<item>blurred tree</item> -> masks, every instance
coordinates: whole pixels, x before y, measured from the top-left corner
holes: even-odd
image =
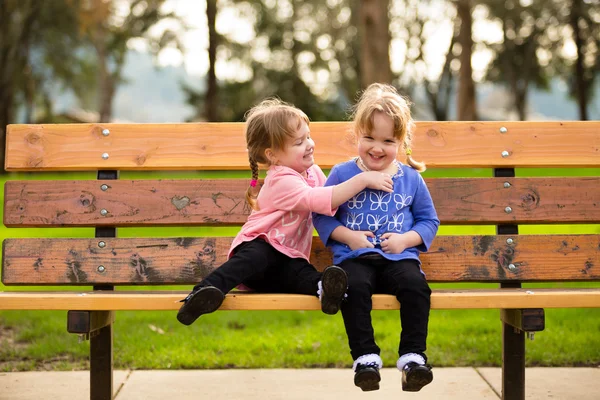
[[[215,67],[217,50],[219,42],[219,36],[216,30],[217,0],[206,0],[207,6],[206,11],[208,27],[208,37],[209,45],[208,49],[209,67],[206,78],[207,86],[205,101],[205,113],[207,121],[219,121],[218,109],[218,88]]]
[[[16,97],[25,80],[21,71],[25,71],[29,63],[29,50],[32,34],[39,11],[36,7],[33,0],[14,0],[0,2],[0,129],[4,138],[6,125],[14,120]],[[4,146],[2,146],[2,161],[4,152]]]
[[[321,49],[321,57],[326,60],[331,74],[329,80],[332,87],[329,92],[336,91],[343,100],[341,106],[351,102],[357,95],[361,87],[360,77],[362,76],[362,61],[360,56],[362,43],[360,28],[360,9],[362,5],[362,0],[344,0],[342,1],[329,1],[327,10],[327,22],[323,26],[323,37],[329,38],[329,43]]]
[[[393,77],[390,64],[390,43],[391,39],[389,29],[389,0],[364,0],[360,2],[359,13],[359,25],[358,30],[360,38],[361,49],[360,54],[361,65],[360,78],[361,85],[363,89],[373,82],[388,83],[392,83]]]
[[[32,0],[2,0],[0,4],[0,132],[2,140],[0,146],[0,164],[4,164],[4,142],[6,125],[15,122],[18,108],[24,111],[23,122],[32,123],[43,121],[52,121],[53,110],[50,92],[60,86],[77,90],[89,83],[94,66],[86,59],[78,33],[76,11],[78,4],[78,0],[57,0],[49,2],[40,2]]]
[[[125,81],[122,74],[128,49],[128,43],[131,39],[142,38],[147,40],[150,52],[156,55],[163,48],[170,45],[174,45],[181,49],[177,35],[170,29],[165,30],[159,38],[149,34],[151,29],[159,22],[168,19],[179,21],[178,17],[172,12],[164,12],[162,8],[165,0],[128,0],[124,1],[108,0],[88,0],[83,2],[79,12],[80,29],[83,33],[95,51],[98,70],[97,76],[99,121],[108,122],[112,115],[112,104],[117,87]],[[125,7],[126,12],[116,6]]]
[[[223,0],[218,3],[218,8],[229,8],[228,12],[235,12],[237,18],[250,22],[254,31],[248,39],[236,37],[240,32],[216,32],[219,39],[216,62],[225,61],[236,67],[238,73],[233,77],[223,77],[218,80],[219,102],[228,106],[220,109],[219,119],[241,121],[245,111],[258,101],[270,96],[276,96],[301,108],[314,120],[343,119],[344,113],[336,101],[338,93],[331,93],[332,88],[337,89],[336,85],[325,79],[326,85],[319,87],[317,83],[323,77],[336,79],[335,53],[332,49],[334,37],[339,26],[330,20],[332,8],[319,0],[292,0],[276,2],[265,0],[251,2],[235,0]],[[205,91],[184,85],[188,100],[197,110],[193,119],[207,118],[208,86]]]
[[[457,10],[457,15],[460,22],[458,37],[458,41],[460,45],[460,53],[459,58],[460,62],[460,66],[458,86],[457,111],[457,120],[477,120],[475,90],[475,86],[472,74],[472,66],[471,62],[472,58],[473,41],[472,34],[472,0],[456,0],[455,3]]]
[[[574,42],[576,51],[575,58],[565,55],[561,58],[559,67],[569,84],[570,94],[578,104],[580,120],[588,120],[588,105],[592,98],[594,92],[595,82],[600,72],[600,0],[572,0],[568,2],[554,0],[557,9],[555,15],[561,16],[561,20],[571,28],[571,38]],[[563,46],[569,35],[561,36]]]
[[[400,78],[406,91],[415,97],[414,88],[422,86],[425,90],[428,105],[433,115],[436,120],[449,120],[449,103],[453,100],[451,96],[455,74],[451,67],[452,62],[455,58],[453,51],[457,42],[457,32],[461,22],[456,19],[456,9],[451,3],[443,0],[406,0],[396,3],[397,8],[394,13],[393,20],[394,37],[402,41],[406,47],[404,65],[404,69]],[[431,50],[432,40],[440,41],[432,33],[439,29],[446,21],[455,21],[454,32],[448,39],[446,50],[442,56],[443,64],[440,73],[434,74],[439,67],[438,53],[432,57]],[[439,48],[445,44],[437,42],[435,46]]]
[[[533,84],[540,88],[549,89],[549,79],[546,68],[548,63],[541,64],[540,53],[550,58],[556,41],[548,39],[548,28],[552,23],[552,10],[546,0],[532,0],[527,3],[522,3],[518,0],[508,0],[502,4],[493,0],[487,0],[486,4],[490,12],[491,19],[498,19],[501,23],[503,35],[503,43],[493,44],[489,46],[494,52],[494,56],[487,72],[487,79],[493,82],[501,82],[508,86],[509,92],[512,97],[512,104],[520,120],[525,120],[529,85]]]

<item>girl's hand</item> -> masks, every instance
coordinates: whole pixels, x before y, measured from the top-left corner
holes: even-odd
[[[375,190],[381,190],[387,192],[393,192],[393,182],[390,175],[381,172],[373,171],[362,172],[366,182],[366,187]]]
[[[348,245],[353,251],[358,249],[365,248],[374,248],[374,245],[366,238],[370,237],[373,238],[376,236],[370,231],[351,231],[347,233],[344,241],[346,245]]]
[[[392,233],[386,233],[381,236],[381,243],[380,241],[381,248],[384,253],[390,253],[399,254],[403,252],[406,248],[411,247],[409,242],[409,238],[406,234]]]

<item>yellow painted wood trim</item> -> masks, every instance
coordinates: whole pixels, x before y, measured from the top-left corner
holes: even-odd
[[[109,292],[20,292],[0,292],[0,310],[177,310],[181,305],[180,301],[188,292],[177,291],[129,292],[119,291]],[[433,292],[431,302],[433,309],[488,309],[511,308],[593,308],[600,307],[600,288],[588,289],[490,289],[438,290]],[[306,295],[275,294],[229,293],[220,310],[320,310],[319,300],[314,297]],[[373,308],[379,310],[399,310],[399,304],[392,295],[373,295]]]
[[[121,170],[222,170],[226,169],[249,170],[244,133],[244,123],[181,123],[176,124],[83,124],[9,125],[7,130],[5,167],[7,171],[116,169]],[[457,168],[494,167],[600,167],[600,121],[490,122],[418,122],[412,149],[414,159],[425,162],[430,168],[445,167]],[[316,144],[315,161],[324,169],[356,155],[349,122],[314,122],[309,126]],[[108,135],[102,134],[107,129]]]

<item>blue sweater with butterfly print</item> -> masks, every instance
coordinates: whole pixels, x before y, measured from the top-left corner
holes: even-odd
[[[317,214],[313,214],[313,223],[323,243],[333,251],[333,263],[338,265],[346,259],[357,257],[366,253],[378,253],[390,260],[414,259],[419,261],[419,253],[428,250],[437,232],[440,223],[428,189],[420,173],[411,167],[398,163],[398,173],[392,177],[395,192],[391,193],[377,190],[365,189],[339,207],[334,217]],[[411,230],[415,231],[422,237],[423,243],[419,246],[405,249],[402,253],[384,253],[379,245],[381,235],[388,232],[404,233]],[[339,226],[344,226],[352,230],[371,231],[375,234],[376,238],[367,238],[374,243],[375,248],[363,248],[352,251],[349,246],[331,239],[331,233]],[[336,185],[349,179],[362,172],[354,160],[334,165],[324,186]]]

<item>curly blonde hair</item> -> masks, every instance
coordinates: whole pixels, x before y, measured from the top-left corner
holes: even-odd
[[[356,138],[360,133],[371,132],[373,128],[374,112],[381,112],[391,117],[394,123],[394,131],[393,136],[401,142],[403,151],[406,156],[406,161],[411,167],[422,173],[426,168],[425,164],[414,160],[411,155],[412,151],[411,147],[412,137],[415,125],[411,115],[410,109],[411,103],[407,98],[399,94],[395,87],[387,84],[373,83],[363,91],[357,103],[353,108],[352,118],[353,122],[352,129]]]
[[[303,111],[290,104],[284,102],[277,98],[268,98],[252,108],[245,113],[246,125],[245,131],[249,162],[252,173],[252,182],[257,182],[259,174],[259,163],[269,167],[270,163],[265,154],[265,149],[284,150],[287,138],[293,138],[303,123],[309,124],[309,119]],[[251,184],[248,188],[246,194],[246,201],[254,210],[258,210],[257,198],[259,190]]]

